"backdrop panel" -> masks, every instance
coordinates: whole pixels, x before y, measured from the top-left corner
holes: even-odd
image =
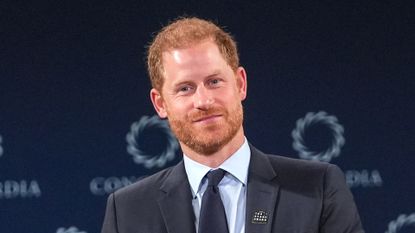
[[[336,164],[342,168],[354,195],[366,232],[415,232],[414,164],[415,160],[415,120],[415,62],[414,4],[395,1],[385,2],[340,1],[315,3],[311,1],[176,1],[172,2],[138,1],[119,3],[112,1],[35,1],[17,2],[4,0],[0,4],[0,233],[95,233],[100,231],[108,193],[181,161],[181,152],[166,123],[155,116],[149,97],[150,86],[145,67],[145,48],[155,31],[177,16],[187,14],[211,19],[226,27],[238,41],[242,65],[246,68],[248,76],[248,99],[244,102],[246,135],[249,141],[265,152],[296,158],[320,160]]]

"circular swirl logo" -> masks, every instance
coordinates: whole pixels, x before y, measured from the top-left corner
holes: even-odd
[[[305,117],[300,119],[296,123],[296,128],[292,131],[293,145],[292,143],[293,149],[297,151],[301,159],[315,160],[328,162],[332,160],[331,159],[339,156],[341,151],[342,146],[345,144],[345,138],[343,137],[344,129],[338,122],[337,118],[334,116],[328,115],[325,111],[321,111],[316,113],[312,112],[307,113]],[[305,142],[304,138],[306,130],[313,124],[321,124],[327,126],[331,132],[333,137],[332,143],[330,147],[325,150],[318,152],[313,151],[309,149]]]
[[[1,134],[0,137],[0,157],[2,157],[4,151],[2,146],[3,140]]]
[[[155,115],[151,117],[146,116],[142,116],[138,122],[134,122],[131,126],[130,132],[126,135],[127,147],[127,152],[133,157],[133,161],[137,164],[140,164],[149,169],[157,167],[159,168],[165,166],[167,162],[171,161],[175,158],[177,149],[180,147],[175,137],[171,131],[168,124],[166,120],[162,120],[156,115]],[[163,136],[166,143],[164,150],[156,153],[148,151],[148,145],[146,149],[145,144],[150,143],[150,140],[146,140],[146,136],[150,136],[148,134],[149,129],[157,133],[157,136]],[[164,141],[156,139],[154,140],[160,141]]]
[[[412,214],[408,216],[404,214],[399,215],[397,219],[392,221],[388,224],[388,230],[384,233],[398,233],[400,230],[406,226],[415,226],[415,213],[412,213]]]
[[[72,226],[68,228],[61,227],[57,229],[56,233],[87,233],[86,231],[82,231],[77,228],[78,227]]]

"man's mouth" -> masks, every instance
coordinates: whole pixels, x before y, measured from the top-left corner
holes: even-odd
[[[223,115],[218,114],[214,114],[214,115],[205,116],[197,118],[192,122],[196,122],[195,123],[201,122],[205,123],[206,121],[206,123],[217,120],[217,119],[221,117]]]

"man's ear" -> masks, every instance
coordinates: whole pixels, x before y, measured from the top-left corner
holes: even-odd
[[[241,101],[246,99],[247,93],[247,75],[245,69],[242,67],[238,67],[237,71],[236,72],[236,82],[238,90],[240,95]]]
[[[164,100],[162,97],[161,93],[157,90],[153,88],[152,88],[150,92],[150,96],[153,106],[155,109],[160,118],[165,118],[167,117],[167,113]]]

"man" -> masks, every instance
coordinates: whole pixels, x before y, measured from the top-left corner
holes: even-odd
[[[222,226],[225,232],[234,233],[262,233],[281,232],[300,233],[306,232],[343,233],[354,233],[363,232],[356,206],[339,168],[330,164],[291,159],[274,155],[266,155],[248,143],[243,130],[243,110],[241,102],[247,97],[247,76],[244,68],[240,67],[236,45],[232,37],[214,24],[197,18],[182,18],[165,27],[157,35],[149,48],[148,57],[148,69],[153,88],[150,93],[151,100],[159,116],[168,119],[171,128],[178,139],[184,155],[182,162],[111,194],[109,198],[102,233],[200,233],[204,232],[219,233]],[[221,173],[220,178],[210,178],[217,173]]]

